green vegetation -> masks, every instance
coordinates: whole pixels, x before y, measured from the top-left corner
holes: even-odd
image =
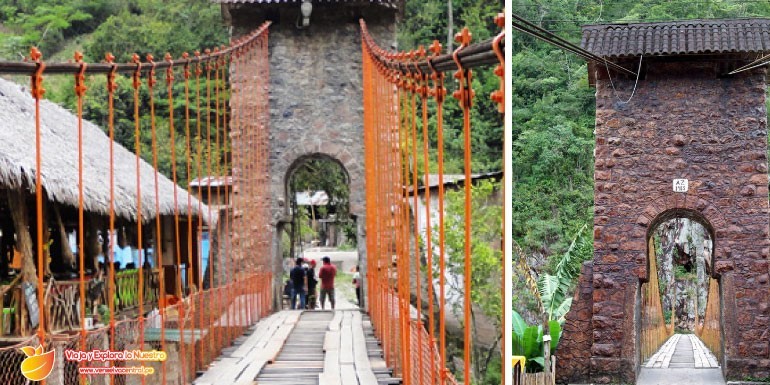
[[[513,156],[512,229],[514,240],[521,246],[523,255],[530,263],[535,275],[554,274],[569,248],[574,235],[582,227],[593,222],[593,205],[594,89],[588,86],[586,64],[581,59],[516,31],[512,36],[512,80]],[[665,1],[657,0],[634,1],[626,0],[609,2],[597,0],[515,0],[512,6],[512,12],[558,34],[568,40],[580,44],[580,25],[619,21],[664,21],[699,18],[731,18],[757,16],[770,16],[770,3],[738,0],[706,0],[695,3],[682,0]],[[532,310],[532,294],[525,289],[514,292],[516,306],[523,314]],[[586,248],[581,255],[592,258],[592,231],[585,231]],[[577,271],[584,258],[580,257],[565,262]]]
[[[541,372],[545,367],[545,360],[544,331],[542,325],[528,325],[517,311],[513,311],[512,318],[512,323],[513,331],[512,336],[513,346],[512,355],[526,357],[527,368],[527,372]],[[548,323],[549,328],[548,333],[551,338],[549,346],[551,355],[555,354],[561,335],[561,324],[551,319]]]
[[[343,166],[333,159],[324,157],[305,160],[293,171],[289,183],[289,188],[291,192],[304,192],[325,191],[331,204],[338,205],[340,210],[344,210],[348,203],[349,190],[348,183],[348,177]],[[326,208],[318,208],[321,210]]]
[[[165,52],[170,52],[175,58],[185,52],[226,43],[228,38],[217,4],[206,0],[176,1],[141,0],[51,0],[47,1],[23,0],[0,0],[0,42],[0,57],[7,59],[17,59],[28,54],[30,45],[39,47],[47,59],[64,53],[64,58],[71,58],[73,52],[59,52],[64,49],[75,49],[68,42],[80,40],[87,61],[102,61],[106,52],[112,52],[118,61],[129,61],[132,54],[137,52],[142,58],[148,53],[153,53],[159,61]]]
[[[462,325],[471,328],[472,340],[477,340],[479,329],[479,310],[493,325],[498,339],[490,346],[483,346],[477,343],[472,344],[472,369],[474,379],[482,384],[499,384],[499,373],[490,373],[489,367],[500,359],[498,347],[502,324],[502,310],[501,287],[503,259],[502,251],[500,247],[502,223],[502,209],[500,197],[500,183],[483,180],[472,187],[472,231],[471,252],[472,256],[471,301],[474,306],[471,317],[471,325]],[[445,235],[448,259],[447,264],[447,276],[464,277],[464,190],[446,191]],[[447,298],[462,298],[464,291],[461,282],[448,281]],[[451,310],[458,319],[462,319],[462,301],[454,301]],[[438,242],[438,230],[433,232],[434,242]],[[434,269],[434,279],[438,279],[438,265]],[[439,259],[437,254],[434,258],[436,265]]]
[[[127,62],[135,52],[143,59],[151,52],[159,62],[167,51],[176,59],[183,53],[220,45],[228,42],[228,35],[220,14],[219,5],[207,0],[175,1],[141,0],[54,0],[50,1],[18,0],[0,0],[0,59],[17,60],[29,55],[29,46],[38,46],[44,54],[44,60],[71,61],[75,50],[83,51],[86,62],[102,62],[107,51],[113,53],[117,61]],[[171,147],[175,146],[179,184],[184,185],[198,174],[194,167],[191,175],[186,174],[183,100],[184,86],[179,74],[174,89],[175,126],[175,143],[170,142],[169,105],[165,89],[165,72],[158,71],[155,95],[156,125],[158,140],[158,169],[167,176],[171,176]],[[117,142],[133,152],[135,145],[133,90],[130,77],[120,76],[117,80],[118,88],[115,95],[115,137]],[[88,76],[87,81],[88,90],[84,99],[84,117],[107,129],[107,96],[105,76]],[[206,131],[197,136],[195,131],[198,110],[193,102],[190,110],[193,141],[191,153],[194,162],[200,158],[206,160],[210,152],[213,162],[212,169],[208,171],[205,162],[200,174],[222,174],[225,151],[207,147],[208,140],[215,144],[215,138]],[[73,77],[65,75],[45,76],[46,97],[72,110],[76,108]],[[152,162],[151,148],[150,117],[144,113],[141,119],[142,133],[140,138],[142,155],[145,160]],[[140,91],[141,111],[149,111],[149,95],[144,84]],[[210,87],[213,96],[216,85],[214,81],[208,83],[204,80],[199,87],[203,96]],[[206,106],[202,105],[200,119],[204,123],[207,119]],[[208,117],[213,123],[217,117],[222,120],[224,115],[211,112]],[[222,95],[219,103],[225,103],[229,95]],[[196,84],[191,84],[191,94],[195,94]],[[202,146],[200,156],[197,149],[199,142]],[[230,146],[225,138],[223,147]]]
[[[398,34],[399,50],[417,49],[421,45],[427,48],[435,39],[443,45],[444,52],[458,47],[453,43],[451,47],[447,45],[448,28],[457,33],[466,25],[473,35],[473,43],[481,42],[494,37],[501,29],[494,24],[494,17],[503,10],[502,2],[483,0],[451,0],[453,27],[448,26],[447,0],[406,0],[405,5],[404,20],[399,26]],[[499,87],[500,80],[493,72],[493,66],[473,70],[473,87],[476,93],[471,114],[472,124],[472,169],[474,173],[502,170],[503,146],[503,122],[495,104],[488,96]],[[445,114],[444,136],[445,148],[445,173],[461,173],[463,169],[463,151],[462,112],[456,100],[451,95],[457,84],[448,73],[447,78],[448,96],[444,104]],[[431,153],[431,172],[437,173],[436,153],[437,153],[435,114],[431,113],[429,132]],[[432,111],[434,106],[430,104]]]

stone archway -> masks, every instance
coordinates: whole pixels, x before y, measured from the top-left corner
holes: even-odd
[[[647,232],[647,278],[640,278],[639,303],[635,322],[638,363],[642,364],[650,358],[666,340],[674,334],[696,334],[720,360],[723,356],[724,341],[720,276],[713,267],[718,255],[714,250],[722,243],[717,237],[716,231],[710,220],[699,211],[689,208],[675,207],[663,210],[650,222]],[[711,210],[711,219],[720,222],[724,220],[718,210]]]
[[[356,225],[358,259],[362,270],[360,276],[365,277],[366,256],[365,225],[365,196],[363,158],[362,149],[357,146],[344,146],[340,144],[326,142],[316,137],[296,143],[284,151],[280,155],[271,165],[271,212],[273,220],[271,224],[274,228],[272,254],[273,270],[276,277],[280,277],[283,272],[283,251],[281,239],[283,232],[288,231],[292,218],[290,212],[289,183],[297,168],[309,159],[323,159],[331,161],[339,165],[346,175],[349,188],[348,213]],[[276,280],[276,286],[281,285],[280,281]]]
[[[575,300],[565,323],[557,360],[559,382],[587,382],[604,383],[635,382],[640,364],[637,323],[640,315],[639,286],[649,278],[647,231],[663,215],[680,210],[701,215],[712,226],[714,238],[712,276],[718,277],[722,300],[719,317],[723,326],[722,371],[728,380],[749,376],[770,377],[770,334],[766,332],[770,326],[770,206],[768,202],[766,71],[749,71],[733,76],[725,76],[716,57],[686,56],[671,52],[671,57],[645,57],[644,75],[638,82],[613,75],[611,80],[605,68],[598,66],[589,69],[596,86],[594,217],[594,259],[584,266]],[[620,36],[627,31],[606,26],[597,26],[606,36]],[[618,102],[618,90],[634,90],[633,99]],[[627,62],[619,60],[623,64],[638,63],[638,52]],[[656,24],[638,26],[652,31]]]

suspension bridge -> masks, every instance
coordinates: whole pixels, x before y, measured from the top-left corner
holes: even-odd
[[[447,352],[448,285],[443,173],[445,104],[458,103],[464,147],[464,183],[464,223],[464,269],[459,282],[461,324],[471,325],[471,183],[471,113],[474,101],[484,97],[496,112],[503,112],[503,32],[493,31],[494,38],[475,44],[467,28],[456,35],[457,48],[446,53],[438,42],[411,51],[393,52],[380,48],[363,19],[358,23],[357,58],[349,59],[363,81],[341,105],[360,105],[361,130],[352,138],[363,148],[361,155],[323,136],[286,148],[271,109],[285,90],[273,88],[282,68],[274,68],[271,38],[286,33],[286,25],[266,21],[251,29],[237,29],[229,45],[174,56],[132,55],[129,62],[119,62],[108,52],[100,62],[87,62],[79,52],[69,63],[48,62],[36,48],[23,62],[0,62],[0,74],[29,78],[27,89],[4,82],[2,96],[17,120],[21,144],[3,187],[9,198],[3,209],[9,218],[3,229],[14,236],[21,262],[19,278],[4,289],[5,305],[14,315],[0,328],[5,345],[0,348],[1,382],[21,385],[34,376],[49,384],[443,384],[472,383],[472,329],[465,326],[458,352]],[[322,153],[328,139],[328,155],[346,166],[356,197],[351,211],[358,216],[364,307],[321,311],[281,310],[282,269],[275,245],[283,230],[286,205],[274,190],[294,168],[296,159]],[[53,77],[73,78],[73,113],[45,100],[46,84]],[[119,359],[73,360],[68,352],[106,352],[162,352],[163,359],[141,359],[134,353]],[[418,201],[419,186],[428,185],[432,168],[438,168],[438,217]],[[500,88],[490,95],[476,95],[472,83],[473,71],[490,71],[500,78]],[[29,346],[54,352],[52,362],[22,374]],[[106,102],[99,122],[86,120],[86,106],[92,99]],[[116,132],[133,134],[133,150],[116,143]],[[444,84],[447,72],[457,80],[457,86]],[[160,171],[162,158],[169,160],[170,170]],[[418,227],[418,214],[428,222],[423,230]],[[494,21],[502,28],[502,13]]]

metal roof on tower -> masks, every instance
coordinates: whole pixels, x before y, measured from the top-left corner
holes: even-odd
[[[583,27],[581,47],[597,55],[608,58],[637,57],[641,55],[650,56],[673,56],[684,55],[766,53],[770,52],[770,19],[753,18],[749,19],[735,19],[693,20],[668,22],[612,24],[588,25]]]
[[[282,4],[301,3],[303,0],[213,0],[217,3],[230,4]],[[399,2],[399,0],[315,0],[311,2],[318,4],[331,3],[365,3],[388,4],[395,4]]]

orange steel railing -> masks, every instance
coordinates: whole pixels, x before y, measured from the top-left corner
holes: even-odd
[[[26,383],[17,367],[24,357],[19,347],[41,344],[46,351],[56,347],[56,365],[48,381],[65,384],[93,383],[94,379],[78,373],[78,367],[115,366],[153,366],[155,374],[139,377],[142,384],[190,384],[198,371],[204,370],[234,339],[272,310],[272,274],[266,266],[270,252],[270,232],[260,224],[269,223],[268,156],[268,83],[267,24],[228,45],[175,59],[168,53],[158,62],[149,54],[144,62],[135,54],[130,63],[117,63],[109,52],[102,63],[86,63],[78,52],[72,63],[45,63],[42,54],[33,47],[29,60],[22,62],[0,62],[0,74],[29,75],[35,108],[35,183],[34,187],[36,214],[34,247],[36,272],[36,298],[39,313],[36,333],[17,345],[0,348],[0,364],[6,369],[0,377],[2,384]],[[44,76],[75,75],[76,122],[69,135],[77,138],[77,176],[71,179],[76,188],[78,280],[59,283],[47,279],[48,247],[45,207],[57,198],[46,190],[43,143],[58,139],[45,132],[46,108],[40,108],[44,97]],[[68,362],[62,354],[64,349],[93,350],[166,350],[169,359],[161,362]],[[86,99],[104,97],[107,108],[106,130],[110,140],[104,148],[86,148],[84,106]],[[115,129],[116,105],[130,105],[135,144],[132,164],[116,164]],[[136,271],[116,272],[113,262],[115,247],[112,237],[118,227],[135,229],[139,261]],[[104,227],[98,229],[107,243],[104,272],[86,276],[87,239],[96,230],[88,221],[99,216],[108,218]],[[109,179],[109,202],[106,212],[94,212],[88,193],[93,178]],[[84,174],[89,151],[108,152],[109,171],[97,176]],[[101,305],[108,309],[108,318],[95,327],[87,324],[88,315]],[[196,199],[177,183],[195,178],[209,183],[197,186]],[[158,167],[163,159],[170,160],[170,188],[165,187]],[[143,137],[151,137],[151,170],[142,160]],[[104,280],[106,285],[95,296],[86,288],[92,278]],[[202,233],[208,229],[211,241],[208,257],[202,254]],[[131,201],[127,219],[124,206],[118,219],[115,203],[119,193],[122,202]],[[128,375],[109,375],[109,384],[126,384]],[[202,196],[217,197],[217,211],[201,202]],[[117,92],[122,80],[129,80],[132,90],[124,94]],[[144,254],[147,238],[152,238],[153,260]],[[105,93],[88,92],[96,84],[105,87]],[[106,76],[106,83],[90,82],[96,76]],[[134,191],[126,191],[126,179],[133,181]],[[162,100],[168,115],[158,112]],[[214,182],[222,182],[213,195]],[[208,258],[207,269],[203,270],[203,258]],[[160,202],[172,200],[171,208]],[[117,103],[122,95],[128,95],[127,99]]]
[[[722,337],[721,331],[720,284],[718,279],[709,277],[709,288],[704,318],[700,321],[696,321],[695,333],[713,353],[721,364],[723,360]]]
[[[673,329],[668,326],[665,321],[660,294],[656,252],[653,236],[648,240],[649,280],[641,285],[641,300],[642,304],[640,343],[641,347],[640,351],[642,363],[650,358],[665,342],[673,333]]]
[[[460,47],[449,54],[441,55],[442,47],[436,40],[427,52],[424,48],[406,52],[388,52],[377,46],[362,20],[363,79],[364,83],[364,132],[366,176],[367,294],[369,309],[376,336],[382,343],[386,362],[406,384],[458,384],[448,369],[446,318],[447,294],[447,252],[445,228],[444,159],[444,136],[445,72],[453,71],[459,87],[453,94],[462,109],[465,184],[463,243],[464,265],[462,284],[463,361],[462,378],[466,385],[471,384],[471,277],[472,273],[471,236],[471,110],[474,97],[471,67],[495,66],[494,73],[500,77],[501,85],[491,96],[503,113],[503,33],[486,42],[471,45],[471,35],[467,28],[455,36]],[[432,224],[429,181],[431,166],[430,145],[436,141],[438,181],[438,224]],[[422,184],[426,187],[424,208],[419,205],[417,193]],[[425,234],[421,235],[418,218],[425,216]],[[502,28],[504,18],[500,13],[495,21]],[[434,276],[438,281],[438,293],[434,293]],[[430,133],[435,120],[435,139]],[[434,241],[433,230],[439,233]],[[419,241],[424,235],[424,245]]]

